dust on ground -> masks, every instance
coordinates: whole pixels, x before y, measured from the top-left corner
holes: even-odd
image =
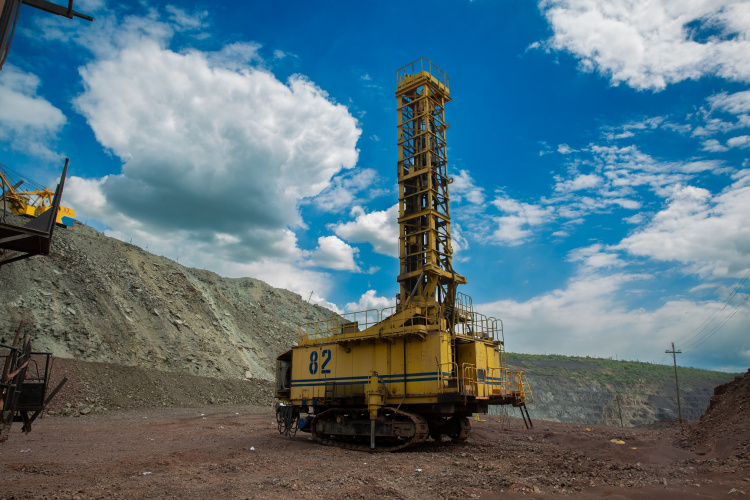
[[[148,376],[101,364],[82,364],[71,361],[57,366],[60,375],[77,371],[77,381],[61,393],[55,415],[35,422],[33,433],[24,436],[17,427],[0,450],[0,469],[3,479],[1,498],[328,498],[332,499],[419,498],[542,498],[552,495],[568,495],[578,498],[744,498],[750,496],[750,459],[747,446],[748,412],[737,411],[737,404],[747,404],[750,375],[718,388],[712,408],[701,421],[685,425],[624,428],[537,421],[532,429],[525,429],[521,419],[484,416],[473,424],[473,435],[463,444],[427,442],[399,453],[366,453],[321,446],[300,431],[293,440],[279,435],[269,397],[271,389],[248,380],[246,386],[228,387],[197,377],[169,382],[174,374],[148,371]],[[233,404],[241,398],[263,398],[264,404]],[[210,393],[216,404],[206,405]],[[739,426],[740,433],[727,432]]]

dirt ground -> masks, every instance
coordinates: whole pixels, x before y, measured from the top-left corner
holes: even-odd
[[[292,440],[277,433],[270,382],[254,380],[221,380],[128,367],[56,359],[52,387],[65,375],[70,380],[50,406],[50,414],[35,422],[32,433],[22,435],[19,422],[12,427],[8,441],[0,445],[0,498],[324,498],[328,499],[517,498],[543,498],[554,494],[581,498],[750,498],[750,373],[718,387],[707,411],[700,420],[681,426],[677,422],[663,421],[639,428],[592,426],[541,421],[526,430],[521,419],[486,415],[473,422],[473,435],[463,444],[428,442],[401,452],[372,454],[321,446],[300,431]]]
[[[147,408],[109,411],[73,417],[53,416],[37,421],[32,433],[25,435],[15,428],[7,442],[0,446],[0,498],[304,498],[355,499],[393,498],[406,499],[437,498],[543,498],[553,494],[566,494],[579,498],[745,498],[750,496],[750,459],[742,453],[723,458],[679,446],[680,427],[667,429],[595,427],[539,421],[527,431],[520,419],[495,417],[473,422],[473,436],[461,444],[429,442],[399,453],[372,453],[350,451],[318,445],[302,432],[292,439],[279,436],[271,406],[211,406],[197,408]]]

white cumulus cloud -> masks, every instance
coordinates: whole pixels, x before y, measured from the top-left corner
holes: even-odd
[[[675,261],[687,265],[690,271],[702,276],[736,276],[746,271],[750,266],[750,227],[747,223],[747,218],[750,213],[750,172],[744,170],[735,175],[735,182],[715,197],[706,189],[689,186],[677,188],[665,208],[653,216],[649,224],[622,240],[618,247],[633,255],[644,256],[660,261]]]
[[[607,269],[620,268],[625,266],[626,262],[621,259],[615,252],[610,251],[600,244],[595,244],[590,246],[576,249],[570,252],[567,259],[572,262],[581,262],[581,270],[597,270],[601,268]]]
[[[516,246],[521,244],[532,236],[534,228],[548,222],[553,218],[554,210],[550,207],[545,207],[518,201],[506,196],[501,196],[490,202],[505,215],[492,217],[495,228],[490,237],[492,243],[501,245]]]
[[[703,142],[702,147],[703,151],[714,152],[724,152],[730,149],[721,144],[718,140],[714,139],[710,139]]]
[[[136,34],[126,36],[80,70],[85,90],[75,101],[76,108],[86,117],[99,142],[124,162],[122,173],[92,180],[105,203],[74,206],[82,217],[92,217],[112,228],[112,232],[153,240],[164,240],[167,254],[191,245],[197,264],[217,257],[239,263],[273,257],[298,258],[300,253],[288,229],[303,224],[297,209],[300,201],[326,189],[335,173],[354,166],[359,156],[355,146],[361,131],[345,106],[331,102],[326,93],[306,78],[297,74],[284,84],[268,71],[244,64],[249,54],[234,44],[219,54],[188,50],[178,53],[164,47],[163,37],[170,33],[170,26],[151,18],[138,18],[122,31]],[[86,195],[76,192],[83,183],[73,184],[68,194],[72,200]],[[218,232],[236,238],[214,238]],[[254,44],[244,45],[253,51]]]
[[[738,115],[746,113],[750,113],[750,90],[729,94],[725,92],[722,92],[708,98],[708,101],[713,109],[717,109],[725,111],[732,114]]]
[[[380,310],[395,306],[395,297],[391,298],[377,296],[377,292],[371,289],[362,294],[358,302],[347,303],[345,307],[348,312],[374,310]]]
[[[355,260],[358,252],[357,248],[352,247],[336,236],[325,236],[318,238],[318,248],[313,251],[311,257],[311,264],[317,266],[335,270],[342,270],[358,272],[360,269]]]
[[[731,80],[746,82],[750,81],[750,9],[749,2],[733,0],[540,0],[539,5],[555,33],[548,42],[553,49],[568,51],[581,60],[582,69],[599,71],[610,78],[613,84],[625,83],[637,89],[661,90],[672,83],[714,75]]]
[[[101,188],[102,184],[108,180],[106,176],[99,179],[87,179],[75,176],[71,176],[66,180],[64,193],[66,204],[78,207],[87,207],[86,212],[99,213],[106,208],[107,202],[106,198]]]
[[[570,179],[556,183],[555,190],[564,193],[591,189],[603,184],[603,179],[599,176],[595,174],[582,174]]]
[[[468,170],[461,169],[457,174],[453,176],[453,181],[449,188],[449,192],[452,202],[461,202],[463,199],[472,204],[480,204],[484,203],[485,197],[483,188],[476,185]]]
[[[379,181],[377,172],[373,169],[354,169],[342,172],[334,177],[328,188],[312,199],[315,206],[327,212],[339,212],[365,200],[373,199],[385,193],[385,191],[379,188]]]
[[[534,297],[526,301],[502,300],[490,303],[475,305],[475,309],[484,314],[503,319],[506,348],[511,352],[546,353],[639,359],[643,361],[664,361],[663,354],[672,341],[677,341],[677,348],[690,345],[681,342],[722,305],[722,300],[676,299],[658,305],[649,311],[639,308],[630,308],[618,300],[634,285],[652,282],[651,276],[620,273],[608,275],[593,272],[575,276],[564,287]],[[728,353],[738,353],[750,347],[745,325],[750,321],[750,308],[737,308],[737,314],[730,318],[731,310],[720,317],[727,322],[709,338],[713,329],[698,332],[698,338],[708,340],[697,349],[684,349],[679,363],[690,366],[726,363]],[[732,362],[741,365],[746,361],[737,354],[731,354]]]
[[[399,237],[398,220],[398,204],[382,211],[367,212],[361,207],[357,206],[352,209],[351,214],[354,220],[349,222],[332,225],[335,234],[348,241],[360,243],[371,243],[375,252],[385,255],[397,257],[399,252],[397,244]]]
[[[743,135],[739,136],[733,137],[727,140],[727,146],[731,148],[740,148],[744,149],[750,147],[750,135]]]
[[[57,154],[52,151],[51,147],[59,132],[67,121],[62,111],[37,94],[41,83],[39,78],[33,74],[25,72],[7,63],[0,74],[0,140],[6,142],[13,148],[46,158],[58,158]]]

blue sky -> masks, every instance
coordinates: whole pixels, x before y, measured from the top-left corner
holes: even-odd
[[[449,75],[452,101],[446,106],[455,267],[469,281],[464,288],[480,312],[504,319],[507,350],[671,362],[664,352],[675,341],[681,365],[740,371],[750,366],[750,305],[748,301],[750,260],[750,3],[746,1],[612,0],[341,2],[211,2],[130,3],[78,0],[75,9],[95,17],[94,23],[55,17],[24,5],[8,61],[0,74],[0,163],[51,187],[66,155],[72,159],[64,202],[77,210],[77,218],[113,236],[186,264],[234,277],[253,276],[340,311],[388,307],[397,293],[396,158],[395,70],[415,59],[427,56]]]

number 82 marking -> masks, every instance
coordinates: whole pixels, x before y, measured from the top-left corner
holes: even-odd
[[[323,363],[320,367],[321,374],[326,374],[330,373],[330,369],[326,368],[327,364],[331,361],[332,354],[330,349],[324,349],[321,354],[322,359]],[[312,351],[310,354],[310,359],[309,370],[310,374],[315,375],[318,370],[318,357],[319,359],[318,351]]]

